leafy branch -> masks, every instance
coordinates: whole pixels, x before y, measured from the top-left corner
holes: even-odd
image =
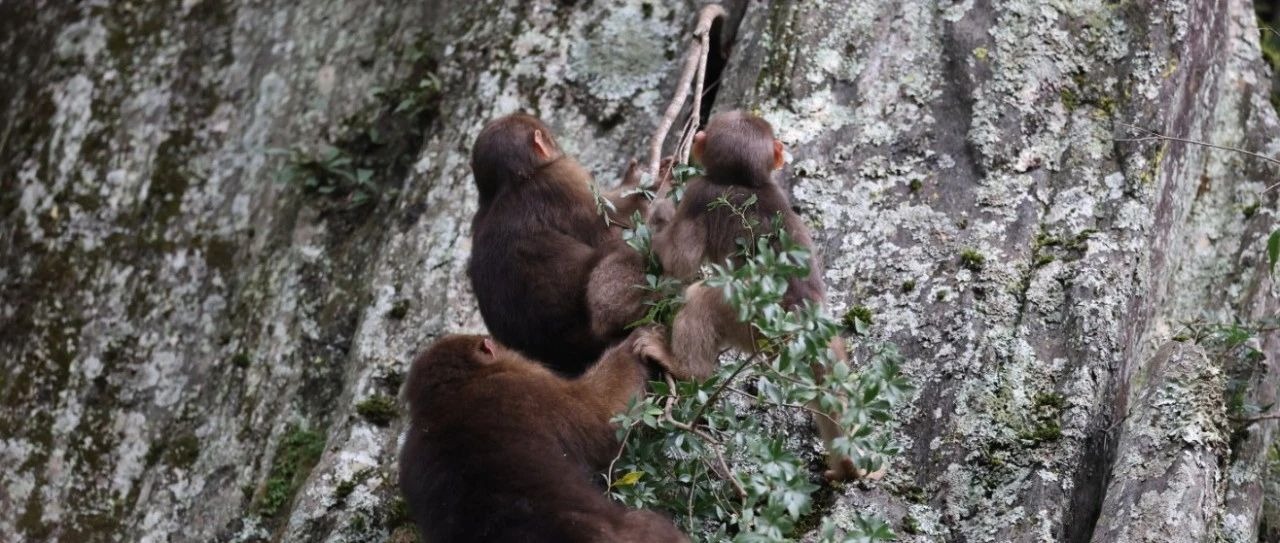
[[[832,444],[839,453],[850,456],[859,468],[874,472],[898,451],[889,436],[894,409],[906,399],[912,388],[899,372],[901,357],[892,346],[863,340],[869,358],[859,371],[835,359],[828,347],[841,326],[812,303],[788,309],[782,305],[789,281],[809,275],[810,252],[789,237],[776,219],[763,230],[748,211],[753,199],[737,205],[724,198],[710,205],[729,209],[749,233],[734,259],[710,267],[704,284],[721,290],[741,321],[750,323],[758,347],[754,353],[734,355],[705,381],[660,381],[652,383],[652,393],[615,419],[621,446],[606,475],[610,495],[631,506],[656,508],[675,512],[678,520],[696,540],[778,540],[791,536],[801,518],[813,511],[818,477],[808,466],[820,457],[813,448],[797,449],[778,419],[762,416],[777,409],[830,416],[846,432]],[[652,302],[643,322],[668,323],[681,303],[682,284],[653,272],[640,288],[665,294]],[[878,518],[856,520],[853,529],[844,533],[824,524],[823,541],[882,541],[892,538],[892,531]],[[638,222],[625,236],[630,245],[647,255],[651,246],[647,227]],[[814,368],[829,367],[826,377]]]

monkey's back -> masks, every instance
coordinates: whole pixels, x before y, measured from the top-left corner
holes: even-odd
[[[774,218],[780,217],[782,227],[795,243],[807,249],[810,253],[809,272],[807,276],[790,279],[783,303],[785,307],[792,308],[807,300],[818,304],[825,303],[825,287],[820,275],[822,266],[819,256],[814,248],[808,228],[791,207],[788,197],[777,184],[772,182],[751,186],[716,182],[706,177],[695,177],[689,181],[683,198],[677,210],[677,220],[698,222],[705,230],[707,250],[703,260],[713,263],[721,263],[738,253],[737,239],[748,237],[740,218],[730,208],[715,204],[721,198],[740,210],[745,216],[758,224],[753,232],[757,236],[771,232]],[[775,241],[771,246],[776,250],[781,250],[780,244]],[[754,195],[755,202],[747,204]],[[740,256],[734,263],[741,263]]]
[[[528,543],[626,541],[638,535],[634,541],[685,541],[669,522],[650,512],[632,511],[607,499],[602,489],[591,483],[594,473],[590,458],[603,457],[616,446],[608,422],[586,417],[561,381],[535,375],[516,374],[489,378],[478,386],[463,385],[449,400],[453,408],[438,407],[421,420],[412,420],[401,453],[400,486],[419,530],[427,542],[524,542]]]
[[[482,317],[490,333],[500,342],[566,375],[577,375],[598,358],[610,341],[592,335],[586,300],[586,285],[591,271],[603,254],[600,247],[620,242],[595,211],[594,204],[585,186],[577,190],[544,180],[532,180],[496,198],[487,209],[478,213],[474,222],[473,245],[468,272]]]

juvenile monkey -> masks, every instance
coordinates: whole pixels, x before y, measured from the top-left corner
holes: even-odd
[[[643,257],[624,243],[619,234],[599,215],[597,202],[591,190],[592,176],[575,160],[564,153],[545,124],[529,114],[511,114],[490,122],[482,131],[473,145],[471,163],[479,196],[479,206],[472,223],[473,243],[468,272],[484,323],[498,341],[566,375],[578,375],[610,345],[626,337],[626,326],[643,316],[644,291],[634,287],[643,283],[645,268]],[[633,161],[620,188],[604,196],[617,208],[611,219],[629,219],[632,211],[646,212],[647,200],[640,195],[621,196],[640,182]]]
[[[771,228],[775,217],[780,217],[782,227],[795,243],[810,251],[809,275],[790,279],[782,304],[788,311],[804,303],[825,304],[825,286],[821,277],[822,265],[814,249],[809,232],[798,215],[792,210],[787,196],[772,179],[772,173],[784,165],[785,150],[767,121],[739,110],[713,115],[704,131],[695,134],[692,149],[694,158],[702,164],[706,175],[691,179],[677,208],[666,199],[655,205],[650,221],[656,230],[652,247],[667,274],[688,282],[696,278],[703,263],[721,263],[739,252],[737,240],[750,237],[742,219],[727,207],[711,205],[723,197],[759,229],[758,234]],[[719,290],[698,282],[685,289],[685,307],[676,315],[672,327],[671,352],[662,363],[670,373],[679,378],[707,378],[714,372],[721,347],[730,346],[752,353],[756,348],[751,325],[740,321]],[[841,481],[854,475],[854,467],[848,458],[830,456],[827,477]],[[814,416],[820,434],[830,451],[831,441],[840,435],[840,428],[827,416]],[[830,347],[837,359],[848,360],[843,340],[836,337]],[[816,372],[825,373],[825,368],[815,368]]]
[[[689,540],[668,519],[652,511],[632,510],[610,500],[591,479],[610,462],[618,447],[610,417],[625,409],[631,397],[642,394],[649,371],[644,360],[651,345],[661,343],[661,333],[641,329],[610,350],[581,377],[568,380],[482,336],[450,335],[436,342],[412,363],[404,390],[410,409],[410,423],[399,458],[399,485],[412,516],[426,542],[684,542]]]

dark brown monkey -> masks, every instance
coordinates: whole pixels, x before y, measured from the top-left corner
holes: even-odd
[[[479,206],[473,221],[473,244],[468,273],[485,325],[498,341],[567,375],[578,375],[608,347],[626,336],[626,326],[643,316],[644,291],[634,287],[644,282],[644,257],[626,245],[601,215],[591,189],[592,177],[577,161],[563,153],[547,127],[533,115],[511,114],[487,124],[473,146],[471,163],[479,195]],[[646,212],[647,200],[642,196],[621,196],[639,182],[633,162],[621,187],[607,195],[617,209],[614,219],[629,218],[632,211]]]
[[[791,207],[788,197],[772,179],[772,173],[784,165],[784,148],[766,120],[737,110],[713,115],[705,129],[694,136],[693,157],[702,164],[706,175],[690,179],[678,207],[672,207],[669,199],[656,204],[649,222],[656,230],[652,247],[667,274],[688,282],[696,278],[703,263],[721,263],[740,252],[737,240],[750,237],[742,218],[726,207],[712,204],[723,197],[746,216],[757,236],[771,231],[776,216],[792,240],[810,251],[810,274],[790,280],[782,302],[785,309],[793,309],[807,301],[825,305],[825,286],[821,276],[822,264],[815,251],[807,228]],[[705,378],[714,373],[721,347],[731,346],[751,353],[756,345],[751,324],[740,322],[720,291],[697,282],[685,290],[685,305],[672,324],[671,351],[662,362],[668,371],[679,378]],[[844,480],[854,474],[853,465],[848,458],[831,457],[827,477]],[[823,441],[830,447],[831,440],[840,435],[840,428],[827,416],[814,417]],[[830,346],[836,358],[847,360],[843,339],[836,337]]]
[[[411,514],[426,542],[683,542],[689,540],[671,522],[656,512],[629,509],[611,500],[591,480],[607,466],[619,447],[609,418],[625,409],[631,398],[642,393],[649,373],[644,358],[653,345],[662,343],[661,333],[641,329],[607,352],[584,375],[570,381],[482,336],[448,336],[438,341],[412,363],[404,390],[412,416],[399,459],[399,484]]]

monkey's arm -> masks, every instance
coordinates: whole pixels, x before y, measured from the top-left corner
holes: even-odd
[[[631,399],[643,393],[649,374],[649,369],[644,358],[648,350],[665,343],[662,332],[653,328],[636,329],[625,341],[607,350],[591,368],[574,382],[575,394],[595,410],[597,415],[606,420],[615,414],[625,410]]]
[[[632,159],[623,175],[623,180],[615,190],[605,194],[616,210],[610,217],[613,222],[630,226],[632,215],[637,212],[648,220],[654,207],[669,202],[665,195],[670,191],[673,181],[672,171],[675,157],[669,156],[662,160],[657,173],[657,186],[645,187],[652,190],[652,199],[639,191],[641,179],[636,160]]]
[[[624,173],[621,183],[613,190],[602,195],[610,202],[614,209],[609,214],[610,223],[631,226],[631,219],[634,213],[639,212],[642,216],[648,214],[649,200],[645,195],[637,190],[640,184],[640,176],[636,160],[632,159]]]
[[[706,229],[694,219],[683,215],[677,211],[672,219],[658,232],[653,235],[652,249],[662,265],[665,274],[689,282],[696,277],[705,257],[706,241]]]
[[[592,333],[598,338],[611,343],[623,333],[630,324],[642,318],[646,309],[645,302],[651,297],[649,292],[639,287],[645,283],[646,264],[643,256],[621,242],[600,250],[604,253],[590,273],[586,287],[588,316],[590,320]]]

